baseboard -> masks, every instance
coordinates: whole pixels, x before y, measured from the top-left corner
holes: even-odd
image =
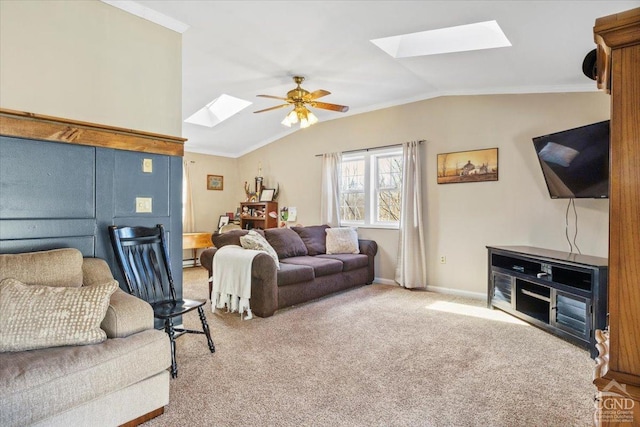
[[[456,289],[433,286],[427,286],[426,290],[432,292],[451,295],[464,297],[472,299],[483,300],[487,300],[487,295],[484,293],[480,293]],[[394,280],[386,279],[377,277],[374,279],[374,283],[388,285],[394,285],[399,286]]]
[[[464,297],[472,299],[481,300],[486,300],[488,296],[484,293],[480,293],[456,289],[448,288],[433,286],[427,286],[427,290],[432,292],[445,294]]]
[[[394,280],[386,279],[377,277],[375,278],[374,279],[374,283],[388,285],[398,285]]]
[[[141,416],[124,424],[120,425],[120,427],[135,427],[161,415],[164,413],[164,406],[157,409]]]
[[[200,267],[201,265],[198,259],[194,265],[194,259],[183,259],[182,264],[183,268],[194,267]]]

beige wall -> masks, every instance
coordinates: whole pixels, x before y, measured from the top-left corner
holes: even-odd
[[[189,170],[194,208],[195,231],[214,233],[217,228],[219,217],[227,212],[235,211],[239,205],[242,186],[239,182],[237,159],[193,153],[185,153],[184,159]],[[207,175],[223,175],[223,190],[207,190]]]
[[[31,0],[27,1],[0,1],[0,107],[171,135],[181,136],[181,35],[96,0],[72,1]]]
[[[297,206],[299,222],[306,225],[318,224],[320,216],[320,159],[315,154],[400,143],[409,140],[425,139],[424,154],[424,178],[428,263],[428,286],[451,289],[464,294],[486,295],[487,277],[485,245],[529,245],[561,250],[569,249],[565,239],[565,212],[567,200],[550,200],[531,141],[533,137],[609,118],[609,98],[604,93],[587,93],[444,97],[321,123],[296,133],[246,155],[238,160],[240,181],[253,180],[260,161],[268,185],[281,185],[280,206]],[[436,155],[440,153],[492,147],[499,147],[499,182],[438,185],[436,181]],[[608,200],[578,200],[578,243],[583,253],[607,257],[608,223]],[[358,235],[376,240],[380,247],[375,274],[382,279],[393,280],[398,232],[392,230],[360,229]],[[437,262],[440,255],[447,256],[447,264]]]

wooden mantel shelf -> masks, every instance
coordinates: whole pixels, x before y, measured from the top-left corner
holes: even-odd
[[[80,121],[0,108],[0,135],[5,136],[100,147],[173,156],[183,156],[185,138],[152,133]]]

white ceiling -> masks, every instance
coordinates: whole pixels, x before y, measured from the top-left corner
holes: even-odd
[[[251,106],[213,128],[204,127],[183,122],[183,137],[188,138],[185,151],[237,157],[294,132],[305,132],[295,127],[287,128],[280,124],[289,108],[256,114],[252,112],[281,104],[278,100],[255,97],[259,94],[282,96],[295,86],[290,76],[301,75],[306,77],[303,87],[310,91],[324,89],[332,92],[321,101],[350,106],[349,113],[313,109],[321,122],[387,107],[444,95],[584,91],[596,90],[595,83],[582,75],[581,66],[584,57],[594,46],[592,30],[596,18],[640,6],[640,1],[266,1],[199,1],[137,0],[141,4],[191,26],[183,35],[183,120],[223,93],[254,102]],[[371,39],[496,19],[513,47],[400,59],[394,59],[370,42]]]

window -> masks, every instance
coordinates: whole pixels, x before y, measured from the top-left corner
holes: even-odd
[[[402,147],[397,147],[347,154],[342,155],[341,170],[340,197],[340,213],[341,225],[367,226],[397,228],[399,224],[401,203],[402,173]]]

